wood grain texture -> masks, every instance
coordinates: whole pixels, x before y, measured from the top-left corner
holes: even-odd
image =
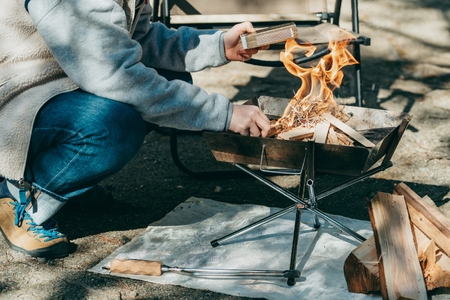
[[[374,235],[376,243],[377,254],[380,258],[379,267],[381,290],[383,298],[392,300],[397,299],[427,299],[427,293],[421,267],[418,259],[406,204],[403,196],[395,195],[379,192],[369,203],[369,213],[374,231]]]
[[[371,148],[375,147],[375,145],[369,140],[352,128],[346,124],[330,114],[324,114],[324,117],[333,125],[338,128],[345,133],[361,144],[366,147]]]
[[[367,293],[380,290],[380,286],[378,262],[374,236],[371,237],[354,249],[347,258],[344,264],[344,274],[347,284],[348,291],[356,293]]]
[[[419,196],[404,183],[402,183],[395,185],[393,193],[404,196],[408,209],[411,221],[415,225],[428,237],[433,240],[436,244],[446,255],[450,257],[450,220],[432,203],[426,198],[422,198]]]

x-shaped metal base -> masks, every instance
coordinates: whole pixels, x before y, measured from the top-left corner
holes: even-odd
[[[317,208],[317,201],[348,187],[362,180],[380,172],[392,166],[391,162],[385,162],[378,167],[372,169],[358,176],[316,195],[314,189],[314,143],[312,140],[308,145],[302,169],[298,170],[296,174],[300,174],[300,181],[299,196],[296,195],[266,178],[266,177],[242,164],[233,164],[239,169],[252,176],[294,202],[294,204],[258,221],[244,227],[234,232],[215,240],[211,241],[211,246],[216,247],[226,241],[276,219],[295,210],[296,214],[293,237],[290,265],[289,270],[293,276],[286,276],[288,279],[287,284],[291,286],[295,285],[296,281],[300,274],[296,270],[296,262],[298,241],[300,233],[301,214],[303,210],[308,210],[314,214],[313,225],[315,229],[320,227],[319,217],[337,228],[345,232],[360,242],[364,242],[365,238],[353,230],[344,225]],[[263,170],[261,165],[259,171],[273,173],[282,173],[282,171],[273,171]],[[308,189],[309,199],[304,198],[304,193]],[[288,174],[293,174],[291,169]]]

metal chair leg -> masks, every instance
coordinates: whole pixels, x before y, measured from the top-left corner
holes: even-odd
[[[172,128],[170,130],[170,150],[173,161],[178,168],[183,172],[197,179],[206,179],[229,178],[227,177],[238,178],[246,176],[246,174],[237,170],[223,171],[194,171],[186,167],[181,161],[178,154],[178,147],[177,130]]]

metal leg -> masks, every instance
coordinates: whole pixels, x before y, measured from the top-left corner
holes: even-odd
[[[282,216],[291,212],[296,209],[296,203],[278,212],[258,221],[240,229],[221,238],[215,240],[211,242],[212,247],[216,247],[220,245],[220,243],[231,239],[234,237],[249,231],[255,228],[265,224]],[[352,185],[357,183],[366,178],[376,174],[392,166],[392,162],[387,165],[378,167],[359,176],[343,183],[337,186],[320,193],[316,197],[316,201],[320,200],[346,188]],[[296,196],[292,194],[290,196],[290,192],[262,177],[255,177],[259,175],[254,174],[251,170],[246,170],[245,167],[239,165],[235,165],[239,168],[244,171],[253,176],[285,196],[291,200],[295,202],[299,200]],[[315,211],[320,218],[321,214],[316,208]],[[366,239],[361,237],[361,239],[355,238],[362,242]],[[339,226],[335,224],[336,227],[340,228]],[[303,193],[298,193],[301,195]]]
[[[313,184],[314,186],[314,181],[311,179],[309,179],[307,183],[307,185],[309,193],[309,201],[311,204],[311,208],[313,209],[317,209],[317,202],[315,194]],[[313,227],[317,229],[320,228],[320,223],[317,214],[314,215],[313,223]]]
[[[300,233],[301,217],[303,206],[297,204],[296,207],[296,214],[294,230],[292,246],[291,255],[290,266],[289,270],[291,271],[295,271],[297,266],[296,265],[296,259],[298,250],[298,242]],[[290,287],[296,284],[296,277],[295,277],[288,278],[287,283]]]
[[[298,196],[283,188],[260,174],[241,164],[233,164],[239,169],[252,176],[294,202],[295,204],[265,218],[251,224],[223,237],[210,242],[213,247],[219,246],[221,242],[228,240],[236,236],[249,231],[261,225],[265,224],[290,212],[296,209],[296,214],[293,237],[289,270],[286,271],[285,276],[287,279],[287,284],[291,286],[295,285],[297,280],[300,276],[300,271],[296,270],[296,262],[301,221],[301,214],[303,209],[308,210],[314,214],[313,225],[315,229],[320,227],[319,217],[330,223],[332,225],[348,234],[360,242],[364,242],[366,239],[357,233],[321,211],[317,209],[317,201],[325,197],[343,189],[392,166],[393,163],[384,161],[379,167],[374,168],[355,178],[353,178],[316,196],[314,190],[314,141],[308,144],[304,160],[304,165],[307,160],[307,167],[302,169],[300,176],[300,182]],[[309,199],[303,198],[307,187]],[[262,272],[274,272],[268,270]]]
[[[295,204],[280,211],[251,224],[240,229],[225,236],[215,240],[211,241],[212,247],[218,247],[221,243],[231,239],[239,235],[247,232],[253,229],[265,224],[286,214],[289,213],[297,208],[298,204]],[[299,190],[298,194],[301,199],[304,199],[304,197],[306,186],[306,174],[305,170],[306,156],[305,156],[302,167],[300,173],[291,173],[291,170],[283,170],[287,173],[284,174],[293,174],[300,175],[300,179]],[[261,157],[260,167],[260,171],[268,173],[281,174],[279,171],[263,170],[262,166],[262,162],[264,154],[264,144]]]
[[[249,231],[261,225],[265,224],[290,212],[296,209],[296,214],[293,237],[289,270],[285,271],[284,277],[288,278],[287,283],[290,286],[296,285],[297,278],[300,278],[300,271],[296,270],[296,261],[298,249],[298,244],[300,232],[301,218],[302,209],[308,210],[314,214],[314,227],[319,228],[320,224],[319,217],[345,232],[360,242],[364,242],[366,239],[354,231],[317,209],[317,200],[321,199],[343,189],[383,170],[393,165],[389,162],[371,170],[336,187],[330,189],[320,194],[316,197],[314,190],[314,186],[313,173],[309,173],[310,178],[306,181],[306,173],[305,169],[300,175],[301,179],[298,196],[279,186],[263,176],[240,164],[233,164],[238,168],[272,188],[296,203],[278,212],[249,225],[223,237],[210,242],[213,247],[217,247],[222,242]],[[304,199],[305,185],[308,189],[309,197],[309,203],[305,203]],[[274,271],[267,270],[261,272],[269,274]],[[311,166],[312,160],[309,166]]]
[[[221,243],[241,234],[242,234],[267,223],[288,213],[296,209],[297,205],[295,204],[293,205],[288,207],[276,213],[269,216],[249,225],[242,228],[236,231],[221,238],[211,241],[211,243],[212,247],[216,247],[220,245],[220,243]]]
[[[312,141],[308,141],[307,153],[306,154],[308,159],[307,168],[307,175],[308,179],[306,183],[308,189],[309,197],[309,202],[311,205],[312,209],[317,209],[317,203],[314,191],[315,165],[314,167],[315,159],[314,155],[315,151],[315,141],[311,140]],[[313,227],[317,229],[320,227],[320,223],[317,215],[314,215],[313,223]]]
[[[388,163],[372,169],[357,177],[353,178],[338,185],[334,187],[324,191],[320,193],[316,196],[316,200],[320,200],[328,196],[346,188],[361,181],[362,180],[378,173],[385,170],[393,165],[391,161]]]
[[[354,231],[344,225],[340,223],[323,212],[317,209],[312,208],[310,204],[300,199],[294,194],[271,181],[261,175],[254,172],[250,169],[244,166],[239,164],[235,164],[235,166],[267,185],[273,189],[277,191],[295,203],[303,205],[305,209],[315,214],[319,217],[330,223],[332,225],[340,229],[356,239],[361,242],[364,242],[366,239]]]

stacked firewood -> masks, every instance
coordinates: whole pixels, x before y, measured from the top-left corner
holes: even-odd
[[[347,258],[344,265],[344,272],[349,292],[366,293],[380,291],[384,299],[427,299],[427,291],[442,287],[450,287],[450,219],[443,215],[431,199],[427,197],[421,198],[402,182],[394,187],[394,194],[378,193],[369,203],[369,212],[374,232],[373,236],[368,239],[354,250]]]

